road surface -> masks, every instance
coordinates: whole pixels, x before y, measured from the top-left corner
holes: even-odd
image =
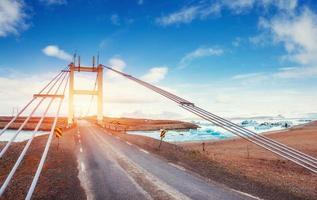
[[[168,162],[128,142],[122,140],[118,137],[113,136],[97,126],[85,121],[79,121],[78,128],[74,136],[78,151],[79,177],[89,199],[133,199],[137,200],[150,199],[195,199],[199,200],[210,199],[228,200],[247,199],[255,199],[251,196],[231,189],[219,184],[209,182],[189,172],[182,167]]]

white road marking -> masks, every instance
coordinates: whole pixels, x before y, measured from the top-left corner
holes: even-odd
[[[148,154],[149,154],[149,152],[143,149],[139,148],[140,151],[145,153]]]
[[[232,189],[230,189],[236,192],[245,196],[250,197],[257,200],[263,200],[260,198],[252,195],[238,190]]]
[[[133,145],[129,142],[127,141],[126,141],[127,144],[131,146]]]
[[[80,135],[78,133],[78,138],[80,138]]]
[[[81,143],[81,140],[79,138],[79,143]]]
[[[84,171],[85,171],[85,166],[83,162],[81,162],[81,170]]]
[[[80,151],[82,154],[83,150],[82,147],[80,147]]]
[[[168,164],[183,171],[185,171],[187,170],[183,167],[173,163],[169,162]]]

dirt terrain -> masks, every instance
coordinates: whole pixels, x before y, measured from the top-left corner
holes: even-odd
[[[232,188],[238,190],[266,199],[316,199],[317,195],[317,176],[298,166],[290,162],[280,158],[245,141],[240,139],[229,140],[218,142],[206,142],[206,152],[203,152],[201,143],[190,143],[172,144],[163,142],[161,149],[158,149],[159,141],[151,138],[140,136],[126,134],[119,128],[111,129],[107,128],[108,131],[157,155],[164,159],[187,168],[199,176],[204,177],[210,181],[215,181],[227,185]],[[64,135],[60,140],[60,146],[57,150],[57,138],[54,139],[50,149],[48,157],[34,194],[33,199],[78,199],[85,199],[86,197],[78,178],[78,170],[77,165],[75,141],[73,137],[73,130],[64,131]],[[2,199],[24,199],[33,177],[46,141],[47,135],[35,138],[25,158],[9,186]],[[268,136],[294,147],[313,156],[317,157],[317,121],[305,126],[295,128],[279,133],[273,133]],[[0,161],[1,170],[0,173],[0,182],[2,184],[25,144],[24,142],[14,144]],[[123,125],[127,127],[136,129],[142,127],[160,129],[164,126],[174,126],[168,121],[146,120],[147,124],[139,125],[143,120],[115,119],[108,119],[104,120],[109,124]],[[182,123],[177,122],[177,126]]]
[[[176,129],[196,129],[200,127],[192,123],[180,121],[172,120],[157,120],[147,119],[125,118],[114,118],[104,117],[104,127],[107,129],[118,131],[136,131],[140,130],[145,131],[151,131],[163,129],[171,130],[171,129],[175,130]],[[95,123],[96,122],[96,118],[90,117],[92,118],[86,118],[90,121]]]
[[[54,120],[54,118],[52,117],[46,117],[40,127],[40,130],[43,131],[50,131],[50,129]],[[31,117],[28,122],[23,129],[24,130],[34,130],[37,124],[40,119],[40,117]],[[9,128],[10,129],[18,129],[25,120],[27,118],[22,116],[23,117],[18,117],[11,125]],[[5,116],[0,116],[0,129],[4,128],[10,121],[13,117]],[[67,118],[65,117],[60,117],[58,120],[57,126],[61,128],[66,128],[67,124]]]
[[[63,136],[60,140],[59,148],[57,148],[58,144],[58,140],[54,137],[53,141],[50,148],[49,153],[37,186],[33,195],[32,199],[64,200],[77,199],[75,200],[87,199],[84,191],[81,187],[78,177],[77,161],[74,148],[75,146],[72,130],[64,132]],[[24,199],[29,188],[36,170],[47,140],[47,135],[41,136],[34,139],[29,150],[13,178],[7,188],[2,199],[7,199],[17,200]],[[24,147],[25,142],[19,142],[12,145],[4,156],[0,161],[1,170],[0,171],[0,180],[1,186],[19,155]],[[0,146],[2,147],[5,143],[1,142]]]
[[[267,151],[241,139],[228,140],[224,141],[206,143],[206,151],[202,151],[202,143],[186,143],[172,144],[164,142],[160,150],[158,150],[159,141],[154,139],[145,137],[125,134],[117,134],[122,138],[142,147],[171,161],[190,169],[200,175],[210,179],[227,185],[235,189],[255,195],[262,198],[269,199],[317,199],[317,176],[303,168],[281,158]],[[307,125],[279,133],[273,133],[268,136],[298,149],[317,158],[317,121]]]
[[[206,143],[206,152],[202,152],[202,143],[187,143],[179,144],[187,150],[198,151],[204,154],[209,158],[220,164],[230,171],[235,170],[239,171],[240,174],[256,181],[282,188],[302,197],[313,197],[317,200],[317,175],[310,172],[263,149],[242,139],[235,139],[226,141]],[[287,131],[282,131],[268,134],[267,136],[278,141],[315,157],[317,157],[317,123],[316,121],[309,124],[291,129]]]

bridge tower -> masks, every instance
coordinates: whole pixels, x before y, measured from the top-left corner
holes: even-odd
[[[97,120],[99,124],[102,124],[103,120],[103,66],[99,64],[96,68],[94,65],[94,61],[92,67],[88,66],[80,66],[80,60],[77,67],[73,62],[69,64],[70,75],[69,80],[69,92],[68,113],[68,124],[70,125],[74,123],[74,95],[93,95],[97,96]],[[75,90],[74,85],[74,78],[75,72],[92,72],[97,74],[97,86],[98,87],[93,90]]]

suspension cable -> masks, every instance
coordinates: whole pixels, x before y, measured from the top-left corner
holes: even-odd
[[[15,117],[11,119],[9,123],[0,131],[0,136],[4,133],[17,118],[25,111],[28,107],[36,98],[37,97],[33,97],[20,111],[20,112],[17,113]],[[62,75],[62,72],[58,73],[44,88],[38,93],[40,94],[55,80],[60,76]]]
[[[219,120],[225,123],[224,125],[229,126],[233,126],[237,129],[247,132],[253,137],[265,140],[267,142],[276,147],[279,147],[287,151],[291,151],[295,154],[306,160],[311,163],[316,164],[317,163],[316,161],[317,159],[311,156],[294,149],[278,142],[268,138],[262,135],[257,134],[236,124],[222,118],[198,107],[194,107],[200,110],[202,112],[206,113]],[[180,103],[180,105],[185,105],[187,104],[182,104],[184,101],[184,99],[177,97],[179,96],[174,95],[154,86],[133,77],[128,76],[128,78],[137,82],[144,86],[149,88],[170,99],[178,103]]]
[[[269,138],[251,131],[251,130],[246,129],[236,124],[222,118],[198,107],[195,108],[199,109],[202,112],[206,113],[221,121],[225,123],[226,126],[233,126],[236,128],[249,133],[252,137],[254,137],[262,139],[274,146],[279,147],[288,151],[293,151],[291,152],[305,159],[309,162],[316,164],[317,159],[311,156],[283,144],[273,140]],[[177,96],[167,92],[161,89],[133,77],[126,77],[137,82],[144,86],[149,88],[170,99],[182,105],[184,103],[184,99],[181,98]]]
[[[304,156],[308,157],[309,158],[305,158],[316,164],[317,164],[317,159],[311,156],[297,150],[291,147],[285,145],[272,139],[260,134],[258,134],[252,131],[239,126],[239,125],[236,124],[222,118],[207,111],[202,109],[203,108],[196,107],[199,111],[206,114],[211,116],[216,119],[223,122],[228,126],[232,126],[239,130],[248,132],[252,137],[254,137],[265,140],[267,142],[277,147],[281,147],[283,149],[291,151],[295,154],[304,158]]]
[[[316,164],[315,158],[299,151],[286,146],[265,137],[261,135],[255,133],[247,129],[241,127],[236,124],[233,123],[210,113],[198,107],[194,107],[201,110],[199,111],[207,113],[206,112],[210,114],[217,119],[221,118],[223,123],[224,122],[223,126],[234,126],[236,131],[236,129],[240,129],[242,131],[250,132],[251,136],[249,134],[248,137],[255,137],[256,139],[260,138],[260,140],[262,139],[269,143],[270,147],[271,145],[275,146],[272,148],[279,147],[286,150],[286,151],[290,151],[300,157],[311,163]],[[184,99],[178,97],[161,89],[149,84],[145,82],[130,76],[126,77],[137,82],[144,86],[149,88],[170,99],[182,105],[187,105],[181,103],[184,102]]]
[[[129,76],[127,77],[151,89],[168,98],[179,103],[180,103],[181,106],[184,105],[186,106],[186,104],[182,104],[183,99],[179,98],[178,97],[174,95],[169,93],[161,89],[144,82],[133,77],[129,77]],[[302,158],[306,160],[305,163],[311,166],[313,166],[313,168],[316,168],[314,158],[308,155],[301,152],[302,153],[296,153],[300,151],[292,152],[291,152]],[[240,131],[245,131],[252,132],[247,129],[245,129],[231,122],[230,122],[232,127],[233,124],[235,126],[235,129],[229,131],[232,132],[233,130],[237,130],[236,128],[239,127],[240,129]],[[284,153],[288,155],[293,158],[294,158],[294,155],[289,154],[291,147],[287,148],[288,149],[284,148],[288,146],[284,145],[280,148],[286,149],[286,150],[288,152]],[[261,136],[255,133],[254,134],[256,135],[248,135],[248,137]],[[191,105],[188,107],[192,107],[202,110],[201,108]],[[227,124],[221,124],[221,126],[226,126],[231,127]],[[272,143],[268,142],[271,144],[267,144],[265,145],[269,145],[270,148],[272,148]],[[229,121],[222,119],[227,123],[229,122]],[[276,149],[276,144],[274,148]],[[215,124],[213,120],[212,123],[214,123]],[[196,114],[197,116],[197,113],[193,113]],[[186,109],[186,110],[190,111],[187,109]],[[258,138],[259,137],[255,138],[258,139]],[[217,115],[212,115],[215,116]]]
[[[47,97],[42,97],[41,99],[29,115],[24,121],[14,135],[7,143],[5,147],[1,150],[0,154],[0,158],[2,158],[2,157],[7,150],[15,139],[19,134],[22,130],[29,120],[33,115],[38,108],[46,98]],[[46,94],[49,94],[54,87],[58,82],[62,76],[61,75],[49,89]],[[63,79],[65,78],[66,74],[64,71],[65,74]]]
[[[52,97],[43,114],[42,115],[35,128],[30,139],[28,141],[18,158],[15,164],[11,170],[5,181],[1,187],[0,190],[0,197],[2,196],[4,192],[11,180],[16,171],[24,157],[34,138],[39,129],[42,124],[51,105],[55,99],[55,97]],[[55,91],[54,95],[56,95],[58,92],[66,76],[65,75],[62,81],[61,81],[59,85]]]
[[[317,159],[304,153],[287,146],[278,142],[244,128],[209,112],[197,107],[192,103],[168,92],[150,84],[136,78],[132,76],[116,70],[110,67],[104,66],[104,67],[121,75],[142,85],[166,97],[179,104],[182,108],[187,110],[211,122],[216,125],[221,127],[235,134],[236,135],[248,140],[272,152],[298,164],[316,173],[317,173],[316,161]]]
[[[317,173],[317,166],[292,154],[286,151],[276,148],[273,147],[262,141],[258,139],[253,138],[241,131],[236,130],[231,127],[226,126],[222,123],[214,120],[207,116],[201,113],[200,113],[193,108],[187,106],[182,108],[189,111],[214,124],[236,135],[253,143],[270,151],[297,164],[316,173]]]
[[[57,111],[48,139],[43,153],[41,159],[34,177],[28,192],[26,198],[24,199],[29,200],[30,200],[34,191],[40,175],[49,150],[49,148],[51,144],[54,132],[58,119],[60,111],[62,105],[63,99],[60,99],[60,100]],[[65,95],[66,87],[67,87],[69,78],[67,78],[65,86],[62,94]]]

